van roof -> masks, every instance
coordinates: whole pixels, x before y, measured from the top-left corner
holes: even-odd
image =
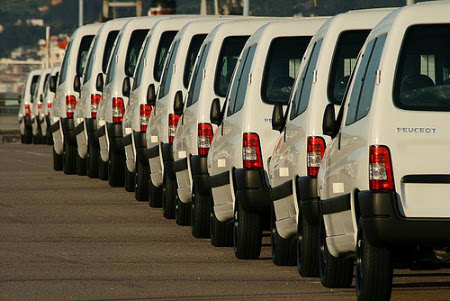
[[[72,39],[79,35],[83,36],[86,35],[95,35],[101,27],[102,27],[103,23],[94,23],[90,24],[84,25],[75,30],[72,36]]]

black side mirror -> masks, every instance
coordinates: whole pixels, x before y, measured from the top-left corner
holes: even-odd
[[[49,86],[50,91],[53,93],[57,92],[56,91],[56,83],[57,79],[55,75],[53,75],[52,77],[51,75]]]
[[[223,119],[223,115],[221,111],[220,102],[219,98],[215,98],[212,102],[210,112],[210,117],[211,123],[215,124],[219,126],[222,123]]]
[[[130,97],[131,85],[130,77],[125,77],[123,83],[122,89],[122,93],[124,97]]]
[[[96,90],[99,92],[103,92],[104,82],[104,78],[102,73],[100,73],[97,75],[96,82]]]
[[[325,108],[322,125],[323,134],[326,135],[331,136],[332,139],[336,136],[338,129],[338,124],[336,120],[334,104],[330,103]]]
[[[150,84],[148,88],[147,95],[147,104],[153,107],[155,106],[156,100],[156,93],[154,84]]]
[[[175,95],[175,98],[173,108],[175,114],[178,115],[182,115],[183,113],[184,105],[183,100],[183,96],[181,91],[177,91]]]
[[[80,93],[81,91],[81,79],[79,75],[76,75],[74,79],[74,83],[73,87],[74,91]]]
[[[283,112],[283,106],[281,103],[277,103],[274,107],[272,117],[272,129],[277,131],[282,132],[284,129],[286,124],[286,120],[284,115]]]

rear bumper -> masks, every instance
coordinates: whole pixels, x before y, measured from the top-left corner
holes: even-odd
[[[363,228],[369,242],[375,245],[382,243],[393,245],[418,244],[437,245],[448,244],[450,241],[450,219],[444,218],[440,219],[420,218],[405,218],[399,214],[397,193],[391,192],[382,192],[362,191],[358,193],[358,199],[361,212],[361,220]]]
[[[271,201],[270,188],[267,182],[266,172],[262,169],[257,170],[237,169],[234,172],[235,185],[236,189],[235,196],[244,210],[249,211],[257,211],[263,213],[270,213],[271,207]]]

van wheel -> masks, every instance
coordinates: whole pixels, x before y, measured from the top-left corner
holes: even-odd
[[[172,178],[169,174],[170,171],[166,169],[164,173],[163,182],[163,190],[162,194],[163,194],[162,206],[163,216],[167,219],[171,219],[175,218],[175,204],[176,186],[175,179]]]
[[[32,140],[31,138],[32,144],[37,145],[35,144],[39,144],[38,137],[37,135],[32,135]]]
[[[24,143],[27,144],[31,144],[32,142],[32,137],[33,137],[31,128],[25,128]]]
[[[272,261],[277,266],[296,266],[296,242],[295,237],[287,239],[281,237],[277,230],[276,225],[276,218],[274,208],[275,207],[271,206],[271,239]]]
[[[191,227],[192,235],[197,238],[210,238],[210,209],[212,200],[210,195],[203,195],[198,192],[196,185],[194,185],[194,192],[192,196],[191,209]]]
[[[390,249],[382,245],[376,246],[372,245],[365,237],[364,231],[360,222],[358,226],[357,254],[356,263],[356,284],[357,300],[362,301],[376,300],[378,301],[389,300],[391,295],[392,287],[393,272]]]
[[[179,198],[177,194],[176,196],[176,200],[175,217],[176,224],[182,226],[190,226],[191,224],[191,203],[187,203],[187,204],[183,203]]]
[[[163,193],[163,187],[158,187],[154,186],[150,178],[149,183],[149,206],[153,208],[160,208],[162,207]],[[150,168],[149,170],[149,179],[150,177]]]
[[[139,159],[136,162],[135,184],[135,196],[136,200],[141,202],[145,202],[149,201],[149,167],[141,163]]]
[[[124,164],[125,176],[125,190],[128,192],[135,192],[135,183],[136,173],[134,172],[130,172],[126,166],[125,162]]]
[[[47,138],[46,142],[47,140],[47,145],[53,145],[53,139],[51,134],[48,134],[46,140]]]
[[[77,169],[76,162],[77,164],[76,159],[77,151],[76,146],[72,145],[68,143],[67,139],[64,139],[63,152],[62,158],[63,164],[63,170],[65,174],[76,174],[76,167]]]
[[[108,178],[109,184],[111,187],[115,187],[124,186],[125,174],[124,166],[125,164],[125,156],[122,154],[118,154],[112,151],[110,153],[108,167]]]
[[[210,210],[210,234],[211,244],[216,247],[233,247],[233,219],[225,222],[220,222],[217,218],[214,211],[214,207],[212,198],[211,197]]]
[[[99,154],[99,162],[98,160],[99,168],[99,178],[102,180],[107,181],[109,177],[108,176],[108,162],[104,162],[101,158],[100,153]]]
[[[87,164],[86,159],[81,158],[77,151],[76,156],[77,174],[80,176],[86,176],[87,174]]]
[[[307,221],[303,216],[301,210],[298,217],[297,230],[297,265],[298,273],[303,277],[319,277],[319,260],[320,238],[320,225],[310,225]]]
[[[99,150],[93,144],[88,142],[87,166],[87,174],[89,178],[95,178],[99,177]]]
[[[62,155],[56,153],[56,152],[53,146],[52,148],[53,152],[53,169],[56,171],[62,171],[63,169],[63,164]]]
[[[261,219],[259,214],[254,212],[248,212],[243,209],[237,199],[236,201],[234,213],[233,238],[233,243],[235,256],[240,259],[257,259],[260,255],[262,243],[262,234]]]
[[[347,288],[351,286],[353,278],[353,260],[347,258],[339,257],[335,257],[329,253],[326,243],[326,234],[323,219],[321,225],[321,237],[319,270],[320,274],[320,278],[322,285],[328,288]]]

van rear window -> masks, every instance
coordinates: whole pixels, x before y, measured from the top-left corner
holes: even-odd
[[[63,61],[61,66],[61,70],[58,83],[60,85],[65,81],[67,73],[67,71],[69,63],[69,58],[70,56],[73,43],[73,40],[71,40],[67,46]]]
[[[266,61],[265,66],[261,91],[261,95],[264,102],[270,104],[274,104],[278,103],[287,104],[297,74],[299,70],[301,59],[311,39],[311,36],[307,36],[303,37],[282,37],[274,39],[271,43]]]
[[[90,35],[88,36],[84,36],[81,41],[80,44],[77,59],[77,65],[76,74],[80,76],[83,74],[83,71],[87,61],[89,49],[92,42],[94,38],[94,35]]]
[[[195,62],[202,44],[207,35],[205,34],[200,34],[193,36],[193,37],[190,43],[188,52],[187,53],[183,77],[183,83],[185,88],[188,88],[189,83],[192,73]]]
[[[450,111],[450,76],[449,72],[450,58],[450,24],[434,24],[432,25],[417,25],[409,27],[406,32],[403,42],[397,66],[393,95],[395,105],[401,109],[421,111]]]
[[[167,31],[163,33],[162,33],[158,46],[156,56],[153,73],[154,77],[154,79],[158,82],[160,82],[165,60],[169,49],[172,42],[177,33],[177,31]]]
[[[148,32],[148,29],[143,29],[139,30],[135,30],[132,34],[129,41],[127,53],[125,63],[125,72],[126,76],[131,77],[134,75],[135,68],[137,64],[139,54],[143,43]]]

